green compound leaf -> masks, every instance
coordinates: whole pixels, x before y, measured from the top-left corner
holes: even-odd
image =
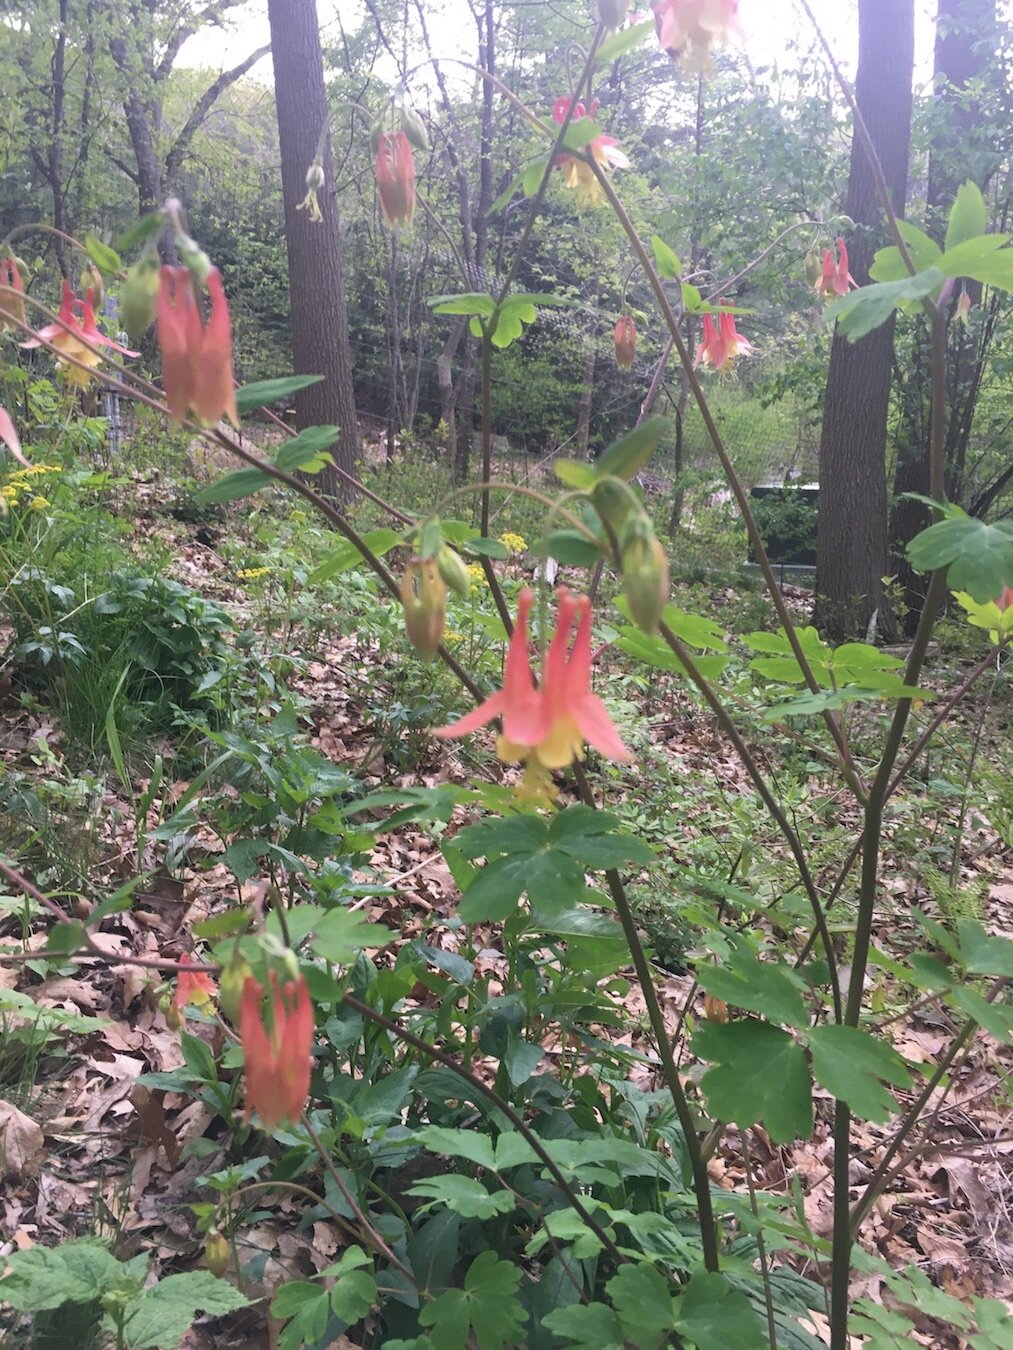
[[[372,1260],[359,1245],[351,1245],[342,1255],[340,1260],[321,1272],[321,1277],[336,1280],[329,1297],[334,1315],[351,1326],[366,1316],[378,1297],[377,1283],[371,1271],[363,1268],[372,1266]]]
[[[981,191],[970,178],[959,187],[950,213],[945,242],[946,251],[949,252],[959,245],[978,236],[985,235],[988,227],[988,210]]]
[[[951,513],[947,519],[935,522],[915,537],[908,546],[908,558],[917,571],[930,571],[948,565],[947,583],[952,590],[966,592],[981,605],[1000,596],[1005,585],[1013,583],[1013,521],[1003,520],[990,524],[950,507]]]
[[[622,1266],[605,1288],[617,1311],[627,1343],[635,1345],[641,1350],[651,1350],[668,1342],[673,1325],[673,1301],[667,1280],[652,1266],[642,1263]]]
[[[616,816],[577,805],[558,813],[549,823],[537,816],[494,817],[462,830],[455,838],[455,845],[464,859],[484,856],[489,860],[468,886],[458,912],[465,923],[506,919],[515,912],[518,900],[526,891],[534,907],[550,902],[554,911],[575,907],[585,899],[585,871],[613,867],[627,861],[648,862],[655,855],[639,838],[619,831]]]
[[[241,415],[245,415],[265,405],[289,398],[292,394],[323,381],[324,375],[295,375],[250,383],[236,390],[237,409]]]
[[[527,1314],[514,1295],[521,1279],[521,1270],[511,1262],[499,1260],[495,1252],[487,1250],[477,1257],[468,1270],[463,1288],[445,1291],[419,1312],[419,1324],[432,1328],[432,1342],[436,1350],[465,1350],[470,1329],[482,1350],[503,1350],[504,1346],[520,1344]]]
[[[883,1082],[902,1088],[910,1086],[911,1076],[903,1060],[889,1044],[859,1029],[847,1026],[823,1025],[813,1029],[809,1035],[813,1074],[817,1081],[835,1097],[845,1101],[855,1115],[866,1120],[881,1122],[897,1111],[897,1103]]]
[[[662,437],[670,427],[668,419],[661,416],[652,416],[616,441],[604,451],[597,462],[597,478],[612,476],[628,481],[644,467],[653,455]]]
[[[165,223],[166,218],[164,210],[160,209],[142,217],[131,226],[117,239],[114,247],[117,252],[121,254],[126,252],[160,232]]]
[[[939,263],[940,268],[950,277],[966,277],[996,288],[1007,290],[1013,288],[1013,249],[1004,247],[1008,239],[1006,234],[990,234],[967,240],[945,253]]]
[[[699,1025],[693,1039],[694,1053],[713,1064],[700,1081],[711,1111],[720,1119],[747,1129],[761,1119],[771,1138],[780,1143],[811,1137],[813,1123],[810,1076],[804,1052],[789,1033],[763,1022],[745,1021],[725,1024],[705,1022]]]
[[[270,1306],[271,1315],[287,1322],[279,1338],[279,1350],[299,1350],[302,1346],[319,1342],[325,1333],[330,1313],[330,1299],[327,1291],[322,1285],[306,1281],[293,1281],[280,1287],[277,1291]]]
[[[565,1338],[567,1346],[575,1350],[623,1350],[624,1344],[623,1332],[618,1315],[601,1302],[555,1309],[543,1318],[543,1326],[556,1335]]]
[[[806,983],[792,968],[781,962],[760,960],[757,951],[744,939],[732,938],[729,953],[722,964],[716,965],[705,959],[698,962],[696,968],[697,980],[706,992],[734,1007],[758,1013],[772,1022],[802,1029],[809,1025],[809,1016],[802,995]]]
[[[652,18],[625,29],[620,30],[605,40],[598,49],[595,55],[595,67],[611,63],[642,42],[647,35],[654,33],[656,27]]]
[[[484,293],[464,293],[462,294],[433,296],[428,299],[427,303],[436,313],[487,317],[491,317],[495,308],[495,301],[491,295]]]
[[[104,275],[112,277],[122,268],[122,261],[116,250],[90,234],[85,237],[85,247],[89,257]]]
[[[829,325],[836,321],[840,331],[849,341],[855,342],[887,321],[899,306],[916,301],[940,289],[945,279],[943,272],[937,267],[931,267],[914,275],[865,287],[837,299],[826,308],[825,321]]]
[[[597,467],[587,463],[565,458],[557,458],[553,463],[553,470],[558,478],[565,486],[580,490],[588,489],[594,484],[598,477]]]
[[[174,1350],[189,1330],[199,1311],[216,1317],[248,1305],[249,1300],[226,1281],[218,1279],[207,1271],[193,1271],[168,1276],[127,1304],[124,1326],[124,1343],[128,1350],[145,1350],[148,1346],[164,1350]]]
[[[489,1219],[510,1213],[516,1208],[517,1201],[510,1191],[503,1189],[491,1192],[478,1180],[472,1177],[452,1173],[437,1176],[418,1182],[409,1189],[410,1194],[425,1198],[430,1204],[441,1203],[467,1219]]]
[[[754,1350],[767,1344],[766,1328],[747,1297],[735,1289],[724,1275],[697,1270],[676,1302],[675,1326],[685,1340],[700,1350]]]
[[[0,1301],[5,1301],[19,1312],[37,1312],[56,1309],[65,1304],[89,1303],[98,1300],[107,1289],[120,1287],[131,1269],[120,1264],[100,1241],[92,1239],[76,1239],[52,1249],[37,1246],[11,1254],[4,1259],[8,1273],[0,1282]],[[139,1289],[143,1280],[145,1261],[134,1282],[134,1288]]]
[[[938,265],[943,251],[924,231],[906,221],[899,221],[898,225],[916,269],[920,271]],[[907,278],[910,274],[899,249],[895,245],[876,251],[870,275],[875,282],[892,282]]]
[[[479,1167],[492,1171],[496,1169],[496,1164],[493,1141],[487,1136],[477,1131],[428,1126],[413,1133],[413,1140],[429,1150],[446,1156],[465,1160]],[[510,1137],[504,1134],[501,1139]]]
[[[681,274],[682,266],[681,261],[673,249],[659,236],[655,235],[650,239],[658,272],[663,279],[672,280],[678,280]]]
[[[282,445],[275,459],[276,467],[288,472],[298,470],[316,472],[326,463],[332,462],[329,456],[324,455],[328,448],[335,444],[340,434],[340,429],[333,425],[319,425],[306,428]]]
[[[349,541],[345,541],[336,547],[328,557],[310,574],[309,583],[314,585],[352,568],[364,561],[359,549]],[[381,557],[403,541],[403,535],[385,526],[362,535],[363,541],[375,556]]]
[[[989,935],[979,920],[961,919],[956,922],[962,960],[969,973],[996,976],[1013,977],[1013,939]]]

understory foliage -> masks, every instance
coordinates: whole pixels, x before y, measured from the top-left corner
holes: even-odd
[[[908,1345],[914,1331],[989,1350],[1013,1346],[1003,1302],[935,1285],[917,1265],[894,1269],[862,1245],[863,1225],[905,1164],[935,1145],[937,1116],[974,1046],[1004,1056],[1013,1040],[1013,939],[993,932],[984,885],[966,862],[974,829],[1010,848],[1013,802],[989,738],[1010,717],[1006,669],[1013,630],[1013,526],[970,515],[946,499],[941,421],[925,431],[932,521],[907,550],[929,589],[914,642],[898,654],[867,641],[832,646],[787,603],[766,546],[805,551],[812,521],[789,489],[751,505],[749,457],[735,442],[759,418],[732,395],[712,414],[716,380],[752,357],[755,314],[716,280],[754,263],[733,219],[684,263],[658,196],[605,124],[598,92],[656,37],[701,73],[736,29],[733,0],[662,0],[645,22],[605,1],[548,109],[485,72],[525,145],[518,171],[488,207],[523,221],[495,276],[445,258],[424,268],[426,324],[474,343],[481,436],[468,477],[449,464],[449,428],[353,483],[364,498],[346,509],[313,489],[339,435],[336,426],[289,427],[275,413],[322,374],[282,375],[278,343],[250,357],[267,379],[234,383],[252,313],[229,310],[230,267],[255,268],[259,246],[221,216],[188,219],[173,198],[110,241],[59,236],[86,272],[54,313],[24,287],[20,224],[4,243],[0,561],[6,695],[55,716],[84,769],[72,776],[39,734],[24,765],[0,781],[2,899],[0,1013],[11,1030],[0,1056],[0,1140],[12,1173],[46,1166],[35,1079],[95,1024],[55,1008],[31,1018],[32,990],[85,969],[131,968],[148,1015],[179,1034],[176,1066],[144,1074],[136,1087],[159,1108],[199,1103],[208,1123],[183,1152],[190,1259],[167,1263],[103,1228],[4,1252],[0,1296],[26,1345],[178,1346],[199,1317],[270,1330],[280,1350],[348,1343],[391,1350],[685,1346],[705,1350]],[[532,363],[551,365],[553,325],[582,304],[577,279],[540,266],[546,231],[562,223],[588,257],[620,253],[628,278],[607,329],[627,370],[647,322],[664,334],[684,397],[663,412],[664,358],[648,399],[608,409],[586,453],[519,476],[493,434]],[[872,285],[853,286],[843,237],[822,223],[812,283],[827,325],[855,342],[896,314],[922,327],[940,380],[967,281],[987,297],[1013,291],[1013,250],[970,177],[957,189],[938,238],[885,210]],[[371,109],[377,276],[413,243],[428,127],[400,88]],[[231,607],[175,577],[172,542],[140,539],[138,481],[173,450],[211,472],[169,504],[244,597]],[[137,955],[121,937],[143,898],[214,871],[225,880],[213,909],[159,955]],[[447,876],[446,912],[393,931],[407,878],[380,846],[411,834]],[[673,523],[710,558],[728,534],[753,557],[763,588],[735,575],[722,599],[696,588],[668,534]],[[328,671],[317,642],[367,732],[361,758],[334,756],[311,730]],[[760,1159],[818,1141],[827,1177],[824,1221],[815,1223],[798,1177],[760,1178]],[[103,458],[103,389],[182,429],[140,419],[126,463]],[[328,1251],[310,1268],[258,1252],[248,1236],[268,1217]],[[686,435],[696,436],[726,477],[683,525]],[[895,1034],[899,1021],[928,1006],[947,1031],[934,1056],[916,1061]],[[94,309],[103,287],[116,292],[131,346],[103,332]],[[552,390],[516,413],[526,435],[551,440]],[[256,304],[276,312],[278,255],[268,248]],[[52,380],[16,365],[25,342],[54,362]],[[316,221],[324,156],[307,167],[305,211]],[[681,478],[658,485],[651,472],[676,447]],[[160,387],[131,363],[159,348]],[[103,821],[117,812],[119,853],[104,855]],[[687,977],[679,1003],[665,997],[666,971]],[[853,1275],[888,1293],[854,1297]],[[693,757],[667,743],[679,722]]]

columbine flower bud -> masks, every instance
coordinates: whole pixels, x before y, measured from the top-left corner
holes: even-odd
[[[954,320],[962,324],[966,325],[968,320],[968,316],[972,306],[971,296],[963,286],[954,310]]]
[[[628,0],[597,0],[597,8],[600,22],[609,30],[618,29],[624,22],[628,7]]]
[[[190,237],[184,233],[178,233],[176,237],[176,244],[182,264],[192,273],[196,287],[202,286],[207,282],[211,273],[215,270],[207,253]]]
[[[247,979],[253,974],[249,965],[241,955],[235,952],[221,973],[219,983],[219,1002],[222,1011],[234,1024],[238,1021],[244,987]]]
[[[441,577],[448,587],[463,599],[468,600],[471,594],[471,579],[466,566],[458,554],[444,543],[438,550],[436,554],[437,567]]]
[[[669,595],[669,570],[667,557],[646,515],[641,514],[628,522],[621,539],[621,573],[624,592],[634,621],[644,632],[651,634],[656,631]]]
[[[229,1243],[225,1236],[215,1230],[208,1234],[205,1245],[204,1256],[206,1268],[217,1278],[222,1279],[228,1271],[230,1256]]]
[[[633,318],[627,314],[620,317],[615,327],[614,336],[615,357],[618,368],[625,371],[632,367],[636,353],[637,333]]]
[[[19,323],[25,323],[25,306],[23,278],[18,266],[18,260],[12,257],[0,258],[0,287],[9,289],[0,290],[0,334],[7,329],[16,327],[15,320]]]
[[[401,128],[411,145],[423,152],[427,152],[431,149],[426,127],[421,118],[412,110],[403,107],[401,111]]]
[[[101,273],[98,268],[92,265],[88,265],[83,268],[80,278],[79,292],[86,295],[89,290],[93,292],[93,301],[95,305],[101,306],[105,292],[105,284]]]
[[[404,608],[406,630],[410,641],[422,660],[428,662],[434,659],[443,637],[446,605],[446,586],[440,573],[435,559],[411,559],[399,590]]]
[[[131,340],[137,342],[154,321],[160,281],[158,256],[152,253],[143,257],[126,271],[126,279],[121,288],[119,299],[119,317]]]
[[[608,476],[595,483],[591,493],[594,506],[605,523],[616,533],[621,532],[630,516],[642,514],[642,508],[638,499],[630,487],[622,480],[613,476]]]
[[[318,193],[324,187],[325,177],[323,167],[318,161],[314,161],[307,171],[305,180],[307,189],[307,193],[302,202],[297,205],[296,210],[308,209],[309,215],[309,221],[316,223],[322,222],[323,218],[322,212],[319,204]]]
[[[403,130],[379,135],[376,151],[376,177],[383,217],[389,228],[410,224],[413,217],[416,203],[414,159],[408,138]]]

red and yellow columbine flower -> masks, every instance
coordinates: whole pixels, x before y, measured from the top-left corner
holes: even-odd
[[[815,286],[817,293],[827,295],[845,296],[851,288],[857,288],[857,284],[850,273],[848,252],[843,236],[836,239],[837,255],[829,248],[823,250],[822,257],[821,275]]]
[[[719,321],[716,326],[710,313],[703,314],[703,336],[694,364],[708,363],[718,371],[738,355],[754,353],[755,347],[737,331],[734,314],[730,309],[719,314]],[[717,303],[725,304],[723,299]]]
[[[198,967],[191,969],[180,970],[177,975],[176,990],[172,1000],[173,1007],[178,1011],[190,1003],[204,1009],[217,996],[217,990],[213,978]],[[192,964],[188,955],[181,955],[179,965],[188,967]]]
[[[245,980],[239,1018],[240,1038],[244,1053],[245,1095],[245,1118],[248,1123],[255,1110],[266,1129],[273,1130],[283,1122],[296,1123],[305,1108],[309,1096],[314,1018],[305,978],[287,981],[282,991],[276,973],[272,971],[270,1029],[265,1027],[262,1012],[263,987],[251,976]]]
[[[393,228],[411,223],[416,206],[415,166],[410,142],[403,129],[388,133],[381,133],[378,138],[376,152],[376,179],[383,217],[388,227]]]
[[[70,384],[83,387],[90,383],[94,369],[100,365],[103,358],[100,348],[107,347],[125,356],[136,357],[139,353],[126,348],[101,333],[95,320],[93,292],[89,290],[84,301],[75,297],[68,283],[64,279],[58,321],[38,330],[36,338],[20,345],[25,348],[37,348],[45,342],[56,348],[57,358],[71,358],[63,363],[65,377]]]
[[[567,152],[558,154],[554,162],[561,169],[565,186],[576,192],[578,209],[603,204],[604,195],[590,164],[581,156]],[[624,168],[629,167],[630,162],[613,137],[601,134],[584,147],[583,154],[591,156],[604,171],[609,172],[615,167]],[[554,102],[552,116],[558,126],[566,121],[573,99],[562,95]],[[578,120],[586,115],[585,105],[580,101],[573,105],[572,118]],[[597,100],[592,106],[592,117],[597,110]]]
[[[682,55],[690,69],[705,70],[710,66],[709,52],[713,43],[727,40],[740,32],[737,16],[738,0],[660,0],[653,8],[659,44],[673,56]]]
[[[205,282],[210,296],[210,312],[206,324],[202,319],[194,291],[192,274],[188,268],[163,266],[156,308],[156,331],[163,363],[163,383],[171,419],[181,423],[190,412],[204,425],[211,426],[226,416],[237,428],[239,424],[232,365],[232,340],[231,319],[218,268],[210,269]]]
[[[517,618],[505,660],[503,687],[457,723],[437,729],[435,734],[444,738],[465,736],[501,716],[503,729],[497,741],[497,756],[506,763],[524,762],[537,778],[583,758],[585,741],[609,759],[630,763],[633,756],[621,740],[601,699],[591,692],[590,601],[561,587],[557,592],[558,604],[556,627],[547,651],[542,684],[536,686],[529,659],[527,626],[534,595],[528,588],[520,593]],[[577,632],[570,650],[570,634],[576,621]]]
[[[7,288],[0,291],[0,334],[7,329],[16,327],[15,320],[20,323],[25,323],[25,309],[24,286],[20,271],[14,259],[9,257],[0,258],[0,288]]]
[[[628,315],[622,315],[617,322],[614,331],[614,346],[616,363],[619,369],[624,371],[631,368],[635,359],[637,338],[637,331],[632,317]]]

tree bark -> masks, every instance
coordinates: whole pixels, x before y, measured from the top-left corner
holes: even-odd
[[[274,66],[290,288],[293,361],[295,374],[323,374],[325,379],[295,395],[297,428],[335,423],[340,429],[335,459],[348,474],[354,472],[361,448],[355,405],[348,331],[341,222],[336,201],[321,48],[315,0],[268,0]],[[297,209],[305,194],[305,176],[322,140],[325,185],[319,197],[324,221],[312,223],[308,211]],[[352,494],[333,472],[325,470],[320,479],[323,492],[347,500]]]
[[[853,345],[835,333],[831,352],[820,445],[820,503],[817,548],[817,589],[816,622],[832,641],[864,636],[875,614],[884,619],[882,578],[887,564],[886,440],[894,323],[892,319]],[[859,0],[859,57],[855,96],[881,163],[895,212],[903,212],[907,180],[914,40],[913,0]],[[854,132],[846,211],[858,226],[850,242],[851,270],[858,284],[866,284],[873,253],[883,241],[883,212],[867,150],[858,132]]]

